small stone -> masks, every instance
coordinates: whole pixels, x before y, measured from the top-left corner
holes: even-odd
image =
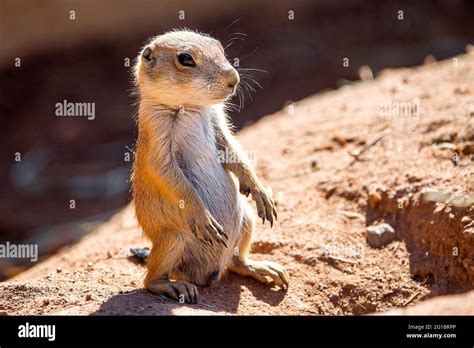
[[[87,294],[85,298],[87,302],[88,301],[92,299],[92,295],[90,294],[91,293]]]
[[[44,299],[43,302],[43,306],[45,306],[49,305],[50,301],[49,299]]]
[[[386,223],[375,225],[367,227],[367,241],[370,246],[374,248],[380,248],[394,240],[396,236],[395,231],[392,226]]]
[[[428,203],[432,202],[439,203],[443,203],[449,206],[459,208],[464,208],[469,207],[474,205],[474,196],[461,194],[450,193],[437,191],[438,190],[426,189],[421,194],[421,201],[424,203]]]
[[[421,194],[421,201],[424,203],[434,202],[439,203],[444,203],[451,197],[451,193],[446,193],[435,190],[429,189],[425,189]]]
[[[373,80],[375,78],[371,69],[368,65],[364,65],[360,67],[358,72],[359,74],[360,79],[363,81],[369,80]]]
[[[472,206],[474,206],[474,196],[466,195],[452,195],[446,202],[447,205],[458,208],[466,208]]]
[[[377,192],[375,191],[371,191],[368,196],[369,204],[372,208],[375,208],[379,203],[382,199],[381,195]]]
[[[426,56],[423,62],[423,64],[428,65],[432,65],[437,63],[436,59],[433,55],[429,55],[427,56]]]
[[[8,313],[6,311],[0,310],[0,316],[8,316]]]
[[[474,228],[468,228],[463,231],[463,235],[468,238],[474,238]]]
[[[442,142],[435,145],[434,146],[439,149],[442,150],[453,150],[453,152],[457,148],[455,144],[448,142]]]
[[[57,267],[56,271],[57,273],[61,273],[62,272],[62,268],[61,267]]]
[[[146,263],[147,260],[150,253],[150,252],[149,248],[129,248],[130,252],[140,261],[144,263]]]
[[[94,269],[94,263],[92,262],[88,262],[87,264],[87,268],[90,270]]]

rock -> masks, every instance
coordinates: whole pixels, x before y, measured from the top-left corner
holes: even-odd
[[[458,208],[466,208],[474,205],[474,198],[473,196],[465,195],[453,195],[453,196],[449,198],[446,202],[449,206],[452,206]]]
[[[8,313],[6,311],[0,310],[0,316],[8,316]]]
[[[144,263],[147,261],[150,251],[148,248],[129,248],[130,252],[139,260]]]
[[[425,65],[433,65],[437,63],[437,62],[436,58],[432,55],[427,55],[424,60],[423,63]]]
[[[86,295],[85,300],[88,301],[92,299],[92,295],[90,293]]]
[[[363,81],[369,80],[373,80],[375,78],[371,69],[368,65],[364,65],[360,67],[358,72],[359,74],[360,79]]]
[[[370,207],[375,208],[379,203],[382,199],[381,195],[376,191],[373,191],[369,193],[368,198],[369,203]]]
[[[437,190],[427,189],[428,190],[424,190],[421,194],[421,201],[424,203],[434,202],[439,203],[445,203],[451,196],[451,194],[438,191]]]
[[[463,235],[468,238],[473,238],[474,236],[474,228],[468,228],[463,231]]]
[[[449,206],[460,208],[465,208],[474,205],[474,196],[442,192],[436,190],[428,189],[421,193],[421,201],[424,203],[434,202],[437,203],[443,203]]]
[[[456,145],[450,142],[442,142],[440,143],[434,144],[433,146],[441,150],[456,150]]]
[[[383,224],[374,225],[367,227],[367,241],[370,246],[374,248],[380,248],[394,240],[396,236],[395,231],[392,226],[386,223],[381,223]]]
[[[365,221],[365,216],[359,213],[350,211],[340,210],[342,211],[339,211],[340,214],[349,219],[358,219],[362,221]]]

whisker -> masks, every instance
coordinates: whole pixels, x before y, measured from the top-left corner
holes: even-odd
[[[243,106],[241,107],[245,108],[245,94],[243,89],[241,87],[242,92],[242,96],[243,104],[242,102]]]
[[[241,103],[240,90],[240,86],[237,86],[236,93],[237,96],[239,100],[239,105],[238,112],[240,112],[241,108]]]
[[[256,53],[257,49],[258,51],[258,45],[254,50],[249,53],[241,58],[240,57],[240,61],[243,61],[244,60],[255,53]]]
[[[238,18],[235,20],[224,29],[224,33],[232,26],[240,20],[240,18]]]
[[[224,41],[224,45],[226,45],[230,42],[236,41],[237,40],[241,40],[239,41],[245,42],[245,39],[241,37],[233,37],[229,38],[230,39]]]
[[[247,87],[253,91],[253,92],[257,92],[257,90],[247,82],[243,80],[241,81],[247,86],[249,86]]]
[[[247,36],[247,34],[239,32],[235,32],[237,33],[232,33],[226,36],[227,37],[223,39],[225,40],[230,36],[234,35],[238,35]]]
[[[234,41],[231,42],[227,45],[224,47],[224,51],[225,50],[232,45]]]
[[[225,110],[232,111],[239,111],[237,105],[229,101],[226,101],[224,104]]]
[[[244,81],[242,81],[244,84],[244,86],[252,102],[253,102],[253,99],[250,92],[248,83]]]
[[[239,70],[248,71],[256,71],[266,73],[268,73],[268,71],[262,69],[252,68],[239,68],[236,70],[241,71]]]
[[[242,86],[238,86],[237,90],[238,90],[239,99],[240,103],[240,107],[239,112],[245,107],[245,104],[243,91],[241,87]]]
[[[247,75],[243,74],[241,75],[243,79],[247,79],[251,82],[255,83],[260,89],[264,89],[263,88],[261,84],[251,77]]]

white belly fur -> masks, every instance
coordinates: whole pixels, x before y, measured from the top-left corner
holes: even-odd
[[[243,213],[242,201],[233,177],[227,172],[219,161],[214,132],[210,118],[211,114],[202,114],[190,112],[179,115],[173,128],[172,137],[172,150],[179,162],[180,167],[187,178],[198,192],[206,207],[217,221],[222,225],[225,232],[229,238],[228,247],[224,252],[219,263],[221,268],[228,264],[237,241],[241,232]]]

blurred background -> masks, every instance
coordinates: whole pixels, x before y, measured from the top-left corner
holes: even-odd
[[[367,64],[375,74],[382,68],[420,65],[428,55],[443,59],[463,52],[466,44],[474,42],[474,0],[396,1],[360,0],[269,1],[236,0],[165,1],[81,0],[0,0],[0,113],[1,117],[0,138],[0,243],[38,243],[41,257],[47,257],[62,247],[76,241],[127,203],[131,197],[129,178],[136,135],[135,119],[136,99],[132,94],[131,69],[139,49],[148,38],[173,28],[186,27],[208,33],[232,45],[226,50],[230,59],[239,58],[241,68],[266,69],[267,73],[253,71],[255,79],[263,88],[246,96],[244,108],[231,114],[238,129],[249,125],[265,115],[277,111],[292,101],[296,101],[322,90],[337,87],[351,80],[357,80],[359,68]],[[56,117],[55,104],[63,101],[95,103],[95,120],[84,117]],[[33,265],[28,261],[2,258],[0,262],[0,280],[10,277]],[[349,65],[344,67],[343,58],[349,58]]]

